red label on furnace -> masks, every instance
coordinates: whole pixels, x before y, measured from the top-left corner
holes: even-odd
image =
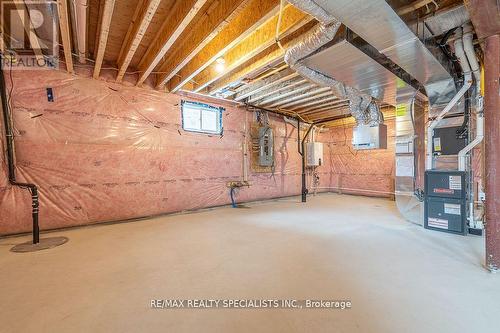
[[[441,193],[450,194],[454,194],[454,190],[452,189],[436,188],[434,189],[434,193]]]

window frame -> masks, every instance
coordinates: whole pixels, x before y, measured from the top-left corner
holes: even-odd
[[[181,124],[183,130],[189,132],[206,134],[213,135],[223,135],[223,112],[226,109],[222,107],[217,107],[207,104],[193,101],[181,100]],[[186,128],[184,112],[184,106],[193,106],[196,108],[200,109],[200,129]],[[216,112],[217,122],[217,126],[218,130],[216,131],[207,130],[203,129],[203,111]]]

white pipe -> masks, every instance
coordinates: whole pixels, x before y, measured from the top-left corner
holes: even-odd
[[[480,87],[481,74],[480,73],[480,67],[474,50],[473,41],[472,25],[469,23],[463,24],[463,44],[464,50],[472,71],[476,82],[477,91],[476,92],[477,94],[481,94]]]
[[[459,152],[458,156],[459,164],[459,171],[465,171],[466,167],[466,157],[467,153],[471,151],[474,147],[481,143],[484,137],[484,118],[482,113],[478,111],[476,118],[476,134],[475,139]]]
[[[462,35],[462,31],[460,27],[455,34],[456,38],[454,42],[455,53],[460,62],[460,64],[464,73],[464,83],[462,87],[458,92],[433,121],[430,122],[428,127],[427,134],[427,149],[426,170],[432,169],[433,165],[433,154],[432,154],[434,130],[443,118],[456,104],[463,96],[467,90],[471,87],[472,83],[472,77],[469,64],[466,57],[463,46]]]
[[[463,26],[464,31],[463,40],[464,49],[476,82],[476,135],[473,141],[460,151],[458,155],[459,171],[466,171],[466,155],[479,144],[481,143],[484,137],[484,123],[483,106],[480,85],[480,80],[481,80],[479,64],[477,60],[472,41],[473,37],[472,32],[472,27],[469,22]],[[469,208],[469,225],[474,228],[482,229],[483,225],[482,221],[476,221],[474,215],[474,193],[472,192],[472,197]]]

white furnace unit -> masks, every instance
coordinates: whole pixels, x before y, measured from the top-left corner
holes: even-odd
[[[307,143],[306,144],[306,162],[307,166],[311,167],[316,166],[320,166],[322,165],[323,157],[323,143],[317,142],[309,142]]]

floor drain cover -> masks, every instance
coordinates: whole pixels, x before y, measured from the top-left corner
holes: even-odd
[[[60,236],[62,237],[56,237],[44,238],[40,239],[40,243],[34,244],[31,241],[19,244],[11,248],[11,252],[33,252],[53,248],[68,242],[69,239],[66,237]]]

